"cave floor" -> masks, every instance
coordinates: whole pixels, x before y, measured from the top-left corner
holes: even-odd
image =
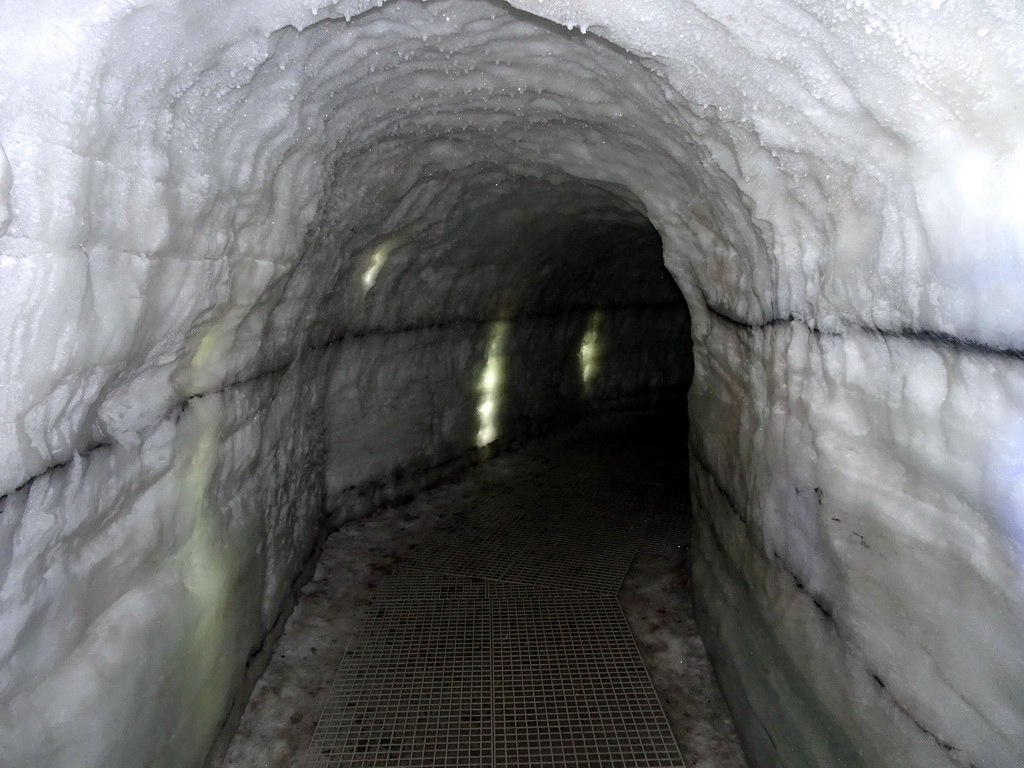
[[[225,766],[541,766],[545,765],[739,767],[746,765],[694,623],[687,573],[689,518],[683,414],[661,412],[605,416],[474,467],[455,480],[425,492],[410,502],[344,525],[331,539],[251,699],[225,761]]]

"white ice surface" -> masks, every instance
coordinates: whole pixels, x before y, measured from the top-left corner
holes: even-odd
[[[1015,442],[1019,439],[1019,420],[1008,418],[1022,392],[1024,371],[994,355],[966,355],[950,348],[871,334],[817,335],[796,324],[749,331],[718,322],[697,357],[697,383],[691,393],[691,409],[731,414],[715,430],[691,434],[695,496],[707,511],[694,549],[711,632],[747,678],[745,695],[773,740],[782,765],[823,764],[840,758],[850,765],[954,765],[966,759],[978,765],[1014,765],[1019,758],[1024,727],[1022,660],[1017,641],[1024,629],[1024,584]],[[723,371],[721,360],[763,360],[750,374]],[[762,676],[756,685],[752,668],[767,665],[792,672]],[[712,365],[722,371],[713,385],[699,371]],[[892,757],[897,744],[905,745],[903,756]]]
[[[656,251],[649,218],[692,311],[697,369],[692,405],[697,511],[705,547],[696,585],[706,633],[735,708],[750,707],[744,739],[763,764],[924,765],[1012,766],[1024,763],[1024,661],[1020,655],[1022,510],[1024,283],[1024,17],[1017,2],[834,3],[823,0],[637,0],[516,0],[517,11],[488,1],[238,0],[216,8],[197,0],[0,0],[0,644],[0,761],[13,765],[133,766],[141,753],[171,766],[201,763],[236,695],[245,695],[247,661],[277,618],[322,525],[324,499],[371,476],[448,459],[477,441],[480,382],[492,323],[515,320],[545,365],[531,378],[526,346],[513,370],[550,405],[583,408],[582,382],[552,365],[574,366],[591,309],[622,303],[621,325],[660,341],[679,323],[640,317],[671,294],[652,272],[632,271],[626,256]],[[633,350],[645,373],[628,378],[628,355],[610,370],[605,396],[652,381],[659,342]],[[356,420],[379,441],[379,456],[362,457],[344,425]],[[416,345],[390,357],[397,376],[383,378],[385,352],[407,333]],[[532,428],[544,413],[509,409],[509,427]],[[401,362],[437,364],[419,377]],[[350,342],[378,335],[358,356]]]

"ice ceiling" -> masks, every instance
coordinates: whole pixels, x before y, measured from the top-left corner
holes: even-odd
[[[246,689],[247,663],[288,608],[289,592],[324,525],[321,508],[415,454],[423,469],[491,436],[472,400],[493,376],[485,361],[527,348],[538,373],[515,410],[524,426],[573,387],[552,361],[597,333],[596,311],[623,310],[605,325],[636,337],[674,339],[665,309],[678,294],[655,273],[628,269],[623,255],[662,254],[693,316],[692,474],[698,522],[695,580],[705,636],[755,765],[1009,766],[1024,763],[1024,304],[1024,17],[1017,2],[888,2],[597,0],[288,1],[0,0],[0,425],[0,763],[15,766],[201,765]]]

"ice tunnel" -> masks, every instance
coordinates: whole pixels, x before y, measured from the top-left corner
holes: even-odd
[[[610,404],[668,396],[688,384],[690,476],[696,521],[693,578],[702,631],[752,767],[1008,767],[1024,765],[1024,98],[1024,13],[1015,1],[637,0],[376,0],[38,0],[0,0],[0,763],[11,768],[194,767],[211,764],[325,531],[452,462]]]

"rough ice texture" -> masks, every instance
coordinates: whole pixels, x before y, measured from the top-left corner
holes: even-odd
[[[718,377],[717,386],[694,385],[690,405],[724,414],[716,430],[693,434],[692,482],[705,508],[695,547],[707,632],[740,712],[749,716],[748,740],[754,754],[778,754],[772,765],[1014,765],[1020,763],[1024,728],[1022,662],[1016,640],[1024,630],[1019,519],[1018,515],[1020,418],[1007,418],[1024,389],[1024,371],[994,354],[966,354],[944,343],[887,338],[875,333],[817,334],[797,323],[749,329],[718,321],[698,358],[698,368],[716,366],[716,358],[763,360],[752,376]]]
[[[1024,18],[1013,1],[905,3],[739,0],[514,0],[518,10],[483,0],[237,0],[217,10],[195,0],[0,1],[0,505],[0,763],[15,765],[131,765],[159,753],[162,766],[197,765],[245,685],[247,656],[260,648],[323,524],[324,499],[458,454],[491,437],[537,426],[551,407],[565,413],[653,382],[654,369],[623,360],[585,385],[579,353],[596,309],[652,345],[629,353],[654,363],[679,324],[663,280],[633,265],[659,247],[691,310],[696,364],[691,434],[698,547],[694,579],[703,626],[755,765],[1013,766],[1024,762],[1024,664],[1020,652],[1024,498],[1021,488],[1024,250]],[[487,364],[507,342],[520,359],[506,385],[514,403],[496,433],[479,423]]]
[[[0,517],[5,564],[0,599],[3,609],[0,741],[5,766],[201,765],[237,693],[249,660],[279,618],[289,591],[319,532],[323,499],[323,373],[314,362],[220,392],[198,397],[134,443],[96,449],[7,496]]]
[[[6,78],[33,92],[5,91],[0,180],[0,212],[12,211],[2,247],[3,393],[0,438],[0,761],[6,767],[197,766],[216,758],[292,602],[293,591],[326,528],[366,509],[367,492],[410,484],[483,445],[522,437],[596,408],[683,391],[690,375],[686,306],[660,259],[660,240],[637,197],[620,186],[576,178],[553,167],[511,168],[501,140],[502,123],[520,121],[507,106],[478,145],[453,131],[461,86],[432,128],[428,112],[406,112],[406,101],[434,85],[451,91],[448,74],[426,71],[403,51],[418,19],[458,43],[464,27],[442,21],[443,8],[414,4],[356,22],[330,21],[299,32],[268,9],[235,7],[212,21],[205,6],[93,6],[56,27],[47,15],[4,6],[0,55]],[[522,42],[551,32],[505,18]],[[514,72],[483,82],[501,86]],[[479,53],[459,57],[467,70]]]

